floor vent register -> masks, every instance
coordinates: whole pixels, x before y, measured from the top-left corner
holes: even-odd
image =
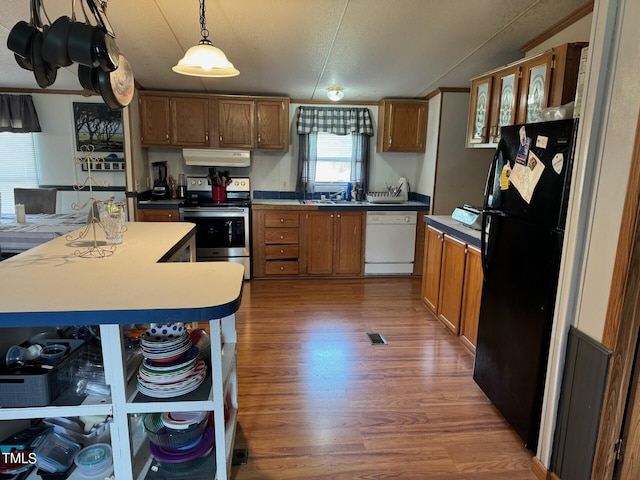
[[[386,345],[387,343],[386,339],[384,338],[382,334],[378,333],[367,333],[368,341],[369,339],[370,344],[375,345]]]

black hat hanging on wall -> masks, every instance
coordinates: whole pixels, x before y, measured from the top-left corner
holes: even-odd
[[[106,0],[73,0],[71,17],[62,16],[51,23],[41,0],[30,0],[31,23],[20,21],[12,28],[7,41],[8,48],[12,51],[19,66],[28,70],[32,70],[39,86],[45,88],[54,84],[58,67],[68,67],[74,63],[78,63],[78,76],[80,84],[87,92],[100,94],[108,107],[113,110],[120,110],[131,102],[134,92],[134,78],[132,68],[127,60],[117,47],[113,30],[105,12]],[[76,16],[76,3],[80,5],[84,21],[77,21]],[[41,13],[48,20],[48,24],[43,23]]]

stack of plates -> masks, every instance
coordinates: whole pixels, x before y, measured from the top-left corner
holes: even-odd
[[[179,396],[195,390],[204,380],[206,376],[206,364],[198,358],[199,350],[192,344],[190,335],[182,325],[170,324],[153,326],[143,334],[141,341],[144,359],[139,369],[137,388],[141,393],[154,398],[169,398]]]

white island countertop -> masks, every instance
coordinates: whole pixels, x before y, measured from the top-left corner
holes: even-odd
[[[163,257],[194,234],[195,225],[187,222],[129,222],[122,242],[112,255],[104,258],[80,258],[74,252],[94,243],[92,234],[82,241],[69,241],[67,236],[59,237],[0,263],[0,327],[20,326],[118,324],[184,322],[204,321],[233,314],[239,308],[242,290],[244,269],[241,265],[228,262],[162,262]],[[99,246],[104,246],[104,233],[98,226],[96,239]]]

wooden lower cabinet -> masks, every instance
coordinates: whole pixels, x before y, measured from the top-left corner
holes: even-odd
[[[475,353],[483,278],[480,251],[476,248],[451,235],[446,234],[427,224],[425,243],[424,263],[421,294],[423,302],[453,334],[459,335],[462,342],[471,352]]]
[[[252,252],[253,266],[252,271],[255,278],[283,275],[362,275],[364,267],[364,212],[360,211],[346,212],[340,211],[253,209],[252,214],[252,231],[253,235]]]
[[[306,274],[313,275],[359,275],[363,273],[364,257],[363,259],[364,221],[363,212],[326,211],[313,211],[304,214]]]
[[[466,258],[461,317],[460,334],[460,338],[470,351],[475,352],[476,343],[483,281],[483,275],[480,250],[472,246],[468,246]]]
[[[179,211],[176,209],[157,209],[138,209],[138,221],[153,222],[179,222]]]
[[[422,298],[423,302],[434,314],[438,314],[438,305],[440,290],[440,282],[443,244],[443,232],[440,231],[428,225],[426,229],[425,238],[425,246],[423,274],[422,281]]]
[[[444,325],[448,327],[454,334],[458,334],[460,330],[460,319],[462,303],[463,286],[465,271],[465,259],[467,247],[465,243],[451,236],[445,235],[443,242],[441,275],[440,286],[438,312],[438,317]]]
[[[253,276],[258,278],[266,276],[287,275],[299,275],[299,263],[300,221],[298,211],[254,210],[252,214],[253,247],[252,251],[253,265]]]

